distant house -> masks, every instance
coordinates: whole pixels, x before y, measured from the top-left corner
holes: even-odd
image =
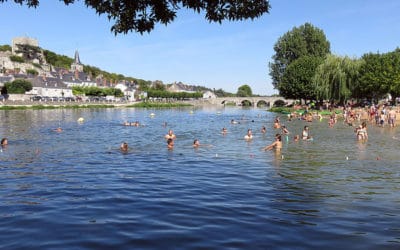
[[[38,76],[33,78],[27,79],[31,82],[33,87],[32,90],[26,93],[28,95],[35,95],[53,97],[73,97],[72,89],[67,86],[61,79],[54,77],[50,77]]]
[[[136,89],[135,87],[130,85],[125,82],[119,82],[119,83],[115,85],[116,90],[117,89],[120,89],[124,95],[128,100],[133,101],[135,100]]]
[[[205,91],[203,94],[203,99],[215,99],[217,97],[214,92],[210,91]]]

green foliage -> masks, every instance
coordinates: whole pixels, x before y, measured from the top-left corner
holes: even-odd
[[[280,84],[276,87],[279,89],[280,95],[285,98],[296,99],[303,99],[308,100],[316,98],[316,92],[314,87],[312,83],[316,68],[322,63],[323,59],[324,58],[312,56],[303,56],[291,63],[286,70]]]
[[[108,96],[123,97],[123,94],[121,90],[120,89],[112,88],[105,88],[93,87],[89,87],[73,86],[72,89],[73,95],[77,95],[77,96],[81,95],[92,96]]]
[[[48,63],[56,67],[60,67],[62,68],[69,69],[73,61],[73,59],[63,55],[59,55],[55,53],[48,50],[44,50],[43,52],[46,60]]]
[[[149,32],[153,30],[156,24],[162,24],[166,25],[172,22],[176,17],[177,12],[182,8],[192,10],[198,13],[204,13],[206,19],[210,22],[216,22],[220,23],[224,20],[234,21],[238,20],[258,18],[269,11],[270,5],[268,0],[243,0],[239,1],[223,0],[218,1],[200,0],[192,1],[183,0],[165,1],[143,0],[139,1],[125,0],[101,1],[92,1],[86,0],[85,3],[87,7],[95,10],[98,15],[106,15],[109,20],[116,21],[110,30],[116,34],[124,33],[125,34],[131,31],[135,31],[140,33]],[[24,0],[14,0],[21,4],[25,4],[29,7],[37,7],[40,1]],[[74,0],[63,0],[66,5],[76,2]],[[1,0],[0,2],[4,2],[8,0]]]
[[[11,52],[12,50],[11,46],[9,45],[1,45],[0,47],[0,51],[4,52],[8,51]]]
[[[21,53],[23,58],[27,61],[31,61],[35,59],[39,60],[42,64],[43,63],[42,52],[41,48],[39,48],[39,47],[26,44],[16,44],[17,50],[16,48],[16,53],[20,54]]]
[[[272,58],[273,62],[269,64],[270,70],[270,75],[272,78],[272,83],[274,87],[278,87],[281,82],[286,70],[292,62],[303,56],[307,56],[324,57],[330,53],[330,44],[323,31],[315,27],[309,23],[306,23],[299,27],[295,27],[278,39],[274,46],[275,53]]]
[[[37,63],[33,63],[31,64],[37,68],[42,69],[42,66],[39,64]]]
[[[150,89],[148,89],[147,92],[148,98],[172,98],[180,100],[188,99],[193,98],[202,98],[202,96],[203,96],[201,92],[190,93],[188,92],[172,92],[160,90]]]
[[[25,92],[32,90],[32,83],[29,81],[22,79],[17,79],[12,82],[5,83],[4,87],[5,89],[5,93],[10,94],[25,94]]]
[[[220,88],[220,89],[215,90],[214,92],[217,97],[231,97],[236,96],[232,93],[227,92]]]
[[[239,87],[237,92],[237,96],[240,97],[248,97],[252,96],[252,90],[250,86],[248,85],[243,85]]]
[[[26,72],[28,74],[37,76],[38,75],[38,71],[34,69],[27,69]]]
[[[319,65],[314,76],[313,82],[317,95],[317,99],[322,100],[329,100],[332,102],[337,102],[343,104],[352,96],[357,98],[360,97],[356,90],[359,76],[359,70],[362,64],[362,60],[351,59],[347,57],[341,57],[332,55],[328,55],[327,57],[321,65]]]
[[[20,57],[21,56],[12,55],[9,57],[11,61],[20,63],[24,63],[25,62],[24,58]]]
[[[364,96],[369,99],[378,99],[389,93],[394,97],[400,96],[400,52],[398,48],[395,51],[383,54],[378,54],[370,53],[363,55],[362,59],[366,62],[361,66],[360,71],[360,75],[359,84],[356,89]]]

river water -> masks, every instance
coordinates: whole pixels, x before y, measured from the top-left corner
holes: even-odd
[[[300,120],[286,121],[285,117],[281,118],[291,133],[290,138],[284,140],[282,154],[260,149],[273,142],[274,134],[280,131],[271,128],[276,114],[260,109],[233,108],[171,109],[167,110],[130,108],[0,111],[0,137],[8,137],[9,145],[0,151],[0,249],[323,249],[400,249],[400,178],[399,129],[381,128],[368,125],[369,141],[357,142],[352,128],[340,122],[330,129],[326,119],[309,123]],[[306,124],[315,140],[294,142],[291,138],[295,134],[300,134]],[[167,150],[164,136],[171,128],[177,136],[174,150]],[[142,122],[140,127],[121,126],[125,120]],[[253,130],[254,138],[250,142],[243,139],[249,127]],[[130,150],[125,154],[118,147],[124,140],[129,144]],[[191,147],[195,137],[204,145],[197,149]],[[261,126],[266,126],[267,134],[260,133]],[[229,129],[226,135],[220,134],[223,127]],[[64,130],[60,133],[53,130],[59,126]],[[237,120],[239,124],[230,124],[231,119]],[[76,122],[82,116],[84,123]]]

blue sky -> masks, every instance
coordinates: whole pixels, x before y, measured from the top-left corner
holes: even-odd
[[[18,5],[11,1],[0,5],[0,19],[1,27],[0,44],[10,44],[13,37],[26,36],[33,37],[39,41],[39,46],[59,54],[73,57],[75,50],[79,51],[82,63],[98,67],[106,71],[148,80],[161,80],[166,84],[180,81],[188,84],[204,86],[236,93],[239,86],[247,83],[255,94],[268,95],[277,93],[271,84],[268,65],[274,53],[273,46],[284,33],[307,22],[323,30],[331,46],[332,53],[342,56],[359,57],[368,52],[389,52],[400,46],[400,1],[396,0],[270,0],[272,6],[270,13],[252,21],[210,23],[201,15],[188,10],[180,11],[175,21],[167,26],[159,25],[149,34],[128,33],[115,36],[110,30],[112,23],[104,16],[98,16],[94,10],[86,8],[81,0],[69,7],[58,1],[41,1],[40,6],[36,9]]]

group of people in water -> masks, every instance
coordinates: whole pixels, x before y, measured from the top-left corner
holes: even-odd
[[[282,136],[289,137],[290,133],[288,129],[285,125],[281,125],[279,117],[276,117],[273,128],[280,130],[280,133],[275,134],[274,140],[271,144],[266,146],[261,149],[265,151],[272,150],[280,151],[282,148]],[[174,149],[174,143],[176,136],[171,128],[169,129],[167,134],[163,137],[166,141],[168,151]],[[313,139],[312,138],[309,133],[309,127],[305,125],[301,135],[295,135],[293,139],[295,141],[299,141],[300,139],[309,141]],[[211,147],[213,146],[209,144],[200,144],[199,139],[194,139],[192,146],[193,148],[197,148],[206,146]],[[253,134],[252,129],[249,128],[244,136],[244,140],[249,141],[253,140]],[[129,149],[127,142],[122,142],[120,146],[120,150],[126,153]],[[228,133],[228,129],[224,126],[221,131],[222,135],[226,135]],[[261,133],[264,134],[267,132],[267,128],[263,125],[261,128]],[[234,120],[231,120],[231,124],[239,124],[241,123]]]
[[[345,107],[342,111],[343,122],[350,126],[354,126],[354,130],[357,140],[364,141],[368,139],[367,124],[368,119],[366,120],[364,115],[359,110],[357,111],[349,107]],[[394,108],[389,108],[373,106],[367,112],[371,122],[375,119],[377,113],[379,113],[379,119],[375,121],[377,126],[385,126],[387,123],[390,127],[394,127],[396,122],[396,112]],[[273,123],[273,127],[277,132],[274,137],[274,141],[270,144],[262,148],[263,151],[271,150],[280,151],[282,148],[282,138],[286,138],[288,142],[291,134],[288,128],[280,122],[281,118],[277,116]],[[300,115],[292,113],[287,116],[287,121],[289,122],[296,118],[296,119],[303,120],[306,122],[313,122],[313,120],[323,121],[323,117],[319,112],[315,111],[311,112],[307,112]],[[305,125],[300,134],[294,134],[292,138],[295,143],[301,140],[306,141],[313,141],[313,138],[310,133],[310,129],[308,125]],[[166,141],[167,147],[171,151],[174,147],[174,143],[176,136],[170,128],[168,132],[164,137]],[[331,129],[338,121],[338,115],[334,110],[330,115],[324,117],[328,119],[328,125]],[[253,139],[253,131],[249,128],[244,136],[244,140],[249,141]],[[206,145],[200,144],[200,140],[196,139],[193,142],[193,148],[197,148]],[[120,147],[122,151],[128,151],[128,146],[126,142],[123,142]],[[241,124],[241,120],[237,121],[233,119],[230,121],[230,125]],[[228,129],[224,126],[220,132],[224,135],[228,134]],[[267,133],[267,128],[263,125],[260,132],[263,134]],[[127,126],[132,126],[132,123],[123,123]],[[138,126],[139,122],[135,122],[133,126]],[[357,123],[360,125],[355,126]]]

